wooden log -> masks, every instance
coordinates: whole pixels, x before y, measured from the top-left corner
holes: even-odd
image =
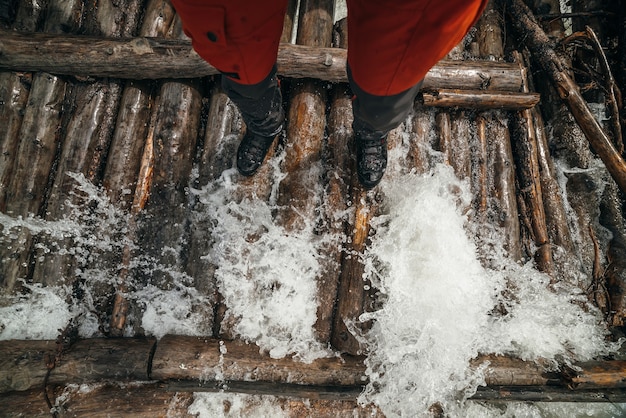
[[[157,340],[151,339],[132,338],[134,339],[98,339],[82,340],[71,346],[70,350],[62,354],[60,363],[53,369],[51,365],[58,353],[57,344],[53,341],[0,341],[0,350],[3,354],[0,372],[0,393],[15,391],[23,391],[43,386],[45,382],[52,384],[95,382],[102,380],[129,381],[138,380],[149,380],[150,358]]]
[[[47,389],[48,395],[54,407],[54,416],[91,417],[131,416],[141,418],[147,418],[171,416],[180,417],[191,417],[195,416],[188,413],[188,408],[193,400],[193,392],[179,393],[167,391],[159,383],[133,382],[121,384],[92,384],[88,387],[74,386],[65,387],[59,386]],[[49,418],[52,414],[50,408],[45,401],[42,389],[25,392],[15,392],[3,396],[3,417],[17,418],[22,416]]]
[[[316,330],[320,341],[331,341],[333,323],[342,259],[345,255],[345,247],[347,240],[346,230],[348,226],[347,217],[354,160],[350,147],[353,134],[352,127],[353,118],[351,93],[347,84],[342,83],[334,85],[330,93],[330,106],[327,118],[328,134],[327,149],[324,160],[326,167],[328,185],[324,200],[323,223],[326,227],[325,236],[329,237],[323,250],[323,269],[319,279],[319,289],[325,290],[317,293],[318,305]],[[335,24],[333,44],[338,47],[347,47],[347,20],[343,19]]]
[[[435,91],[425,91],[421,94],[424,106],[441,107],[448,107],[469,108],[481,110],[488,109],[493,109],[514,110],[532,108],[540,101],[540,95],[535,93],[495,92],[460,90],[453,90],[442,89]]]
[[[275,394],[284,389],[290,395],[320,399],[353,399],[366,382],[364,357],[347,356],[318,359],[308,364],[286,358],[274,359],[261,353],[256,345],[240,341],[227,341],[203,337],[174,336],[168,335],[157,342],[153,339],[138,338],[126,339],[94,339],[78,341],[64,352],[58,366],[52,370],[47,383],[50,387],[81,383],[109,382],[130,385],[134,382],[161,382],[152,388],[155,395],[161,390],[186,391],[214,391],[219,390],[256,394]],[[589,400],[588,393],[625,394],[626,361],[590,361],[563,368],[559,371],[548,372],[540,362],[525,361],[500,355],[481,355],[471,361],[470,367],[483,369],[487,387],[497,391],[504,387],[531,393],[541,389],[547,394],[556,393],[573,401]],[[13,341],[0,341],[1,364],[0,375],[0,392],[4,398],[9,391],[21,391],[28,396],[28,391],[43,384],[49,357],[56,355],[56,344],[51,341]],[[481,389],[475,399],[518,399],[514,394],[480,395]]]
[[[527,6],[520,0],[505,0],[507,11],[513,17],[512,21],[516,29],[523,38],[532,53],[536,54],[541,58],[539,62],[556,87],[561,99],[565,102],[593,148],[604,163],[609,172],[622,191],[626,191],[626,161],[621,157],[608,137],[593,115],[580,93],[579,88],[566,71],[566,66],[550,46],[550,41],[533,17]]]
[[[320,217],[319,203],[323,198],[324,181],[322,161],[322,146],[326,124],[326,104],[328,97],[325,87],[317,80],[303,80],[292,85],[287,120],[287,138],[283,168],[287,175],[280,183],[278,197],[279,210],[276,219],[288,232],[312,231]],[[332,44],[334,0],[307,0],[300,3],[300,10],[296,43],[314,47],[328,47]],[[318,338],[328,338],[331,332],[332,306],[336,295],[335,286],[324,283],[328,279],[322,271],[315,279],[317,283],[318,312],[322,314],[317,320],[315,326]]]
[[[471,167],[470,131],[468,124],[467,115],[463,112],[439,112],[435,117],[439,148],[444,156],[444,162],[452,167],[457,177],[461,179],[465,179],[469,178]],[[463,124],[466,126],[459,126]]]
[[[228,341],[199,337],[165,336],[159,342],[153,358],[151,373],[153,379],[165,381],[180,380],[220,381],[226,383],[238,381],[245,382],[277,382],[291,384],[329,386],[359,386],[364,383],[362,357],[353,357],[349,356],[317,359],[309,363],[303,363],[287,358],[274,359],[265,354],[261,354],[258,346],[240,341]]]
[[[0,75],[0,211],[5,213],[6,193],[12,174],[13,166],[16,156],[19,142],[19,138],[18,134],[20,129],[32,79],[32,75],[27,73],[20,74],[16,73],[2,72]]]
[[[225,397],[224,392],[236,392],[227,387],[215,391],[220,395],[205,395],[197,392],[212,391],[205,385],[200,385],[194,388],[184,387],[184,391],[175,391],[176,384],[150,383],[143,382],[123,385],[93,385],[87,390],[76,387],[56,387],[48,390],[61,416],[83,416],[96,417],[127,416],[151,418],[156,416],[193,417],[197,415],[189,413],[189,407],[196,401],[200,402],[198,406],[202,408],[202,398],[211,403],[205,413],[213,413],[217,416],[257,416],[264,401],[277,410],[280,415],[293,418],[310,417],[330,417],[383,418],[382,414],[374,405],[359,406],[355,399],[341,400],[301,399],[290,397],[284,393],[272,392],[262,399],[258,396],[240,397]],[[40,389],[26,392],[8,394],[4,396],[3,416],[9,418],[26,416],[48,418],[51,414]]]
[[[130,210],[139,171],[143,148],[148,131],[148,125],[145,121],[149,120],[154,100],[153,86],[149,82],[137,81],[128,81],[124,88],[106,165],[103,177],[103,184],[111,201],[122,209]],[[152,0],[146,6],[142,26],[139,31],[140,36],[153,36],[164,37],[171,24],[176,12],[167,0]]]
[[[62,107],[65,94],[65,84],[53,76],[40,72],[34,78],[29,100],[19,134],[19,144],[11,180],[6,192],[5,213],[14,217],[26,217],[33,214],[40,214],[45,197],[45,190],[57,150],[59,138],[57,134],[59,127]],[[3,268],[0,274],[3,287],[9,291],[13,290],[18,279],[27,277],[28,271],[28,259],[32,237],[27,230],[17,231],[17,238],[11,240],[9,244],[0,248],[0,257],[3,261]]]
[[[415,169],[418,173],[423,174],[429,171],[431,166],[429,149],[433,148],[432,141],[435,136],[430,133],[435,131],[434,121],[431,115],[432,111],[425,109],[417,100],[414,108],[413,125],[410,129],[412,136],[407,157],[407,165]]]
[[[53,359],[57,351],[57,347],[54,341],[0,341],[0,351],[2,355],[0,359],[0,393],[4,393],[14,391],[22,391],[37,387],[41,387],[48,372],[48,368],[46,364],[49,359]]]
[[[62,115],[67,84],[51,74],[39,73],[34,76],[28,102],[20,128],[18,149],[15,158],[11,179],[6,190],[5,212],[14,217],[34,215],[44,215],[47,187],[53,176],[54,162],[61,142]],[[30,251],[33,241],[29,230],[17,231],[17,238],[5,246],[0,246],[0,258],[4,264],[0,279],[3,286],[9,291],[13,290],[17,280],[27,278],[31,269]],[[59,33],[65,30],[74,30],[79,26],[76,10],[78,6],[76,1],[67,1],[61,2],[51,1],[48,7],[54,11],[48,14],[44,29],[49,32]]]
[[[537,251],[533,254],[538,269],[547,273],[555,280],[554,275],[552,255],[548,233],[538,156],[538,147],[537,130],[534,124],[535,119],[531,110],[526,109],[515,114],[512,120],[513,134],[517,138],[513,142],[517,160],[516,168],[521,198],[525,199],[525,207],[529,212],[527,216],[531,224],[531,229],[530,233]],[[522,91],[529,91],[526,80]],[[521,63],[521,56],[516,55],[516,60]]]
[[[149,200],[136,206],[133,210],[142,217],[137,234],[142,256],[148,256],[154,270],[147,274],[139,272],[139,281],[145,284],[150,283],[158,287],[177,286],[171,282],[171,273],[184,271],[184,244],[187,238],[185,228],[187,193],[198,134],[201,104],[200,86],[196,79],[183,82],[175,81],[166,82],[161,85],[155,107],[152,156],[145,159],[151,168],[151,180],[149,180]],[[125,314],[126,302],[122,297],[124,288],[117,291],[110,331],[115,335],[121,334],[125,325]],[[183,37],[182,26],[177,19],[172,25],[170,37]],[[145,193],[141,189],[136,191],[135,196]],[[140,208],[145,204],[145,209]]]
[[[23,71],[47,71],[56,74],[125,78],[135,80],[172,78],[195,78],[218,74],[216,70],[193,52],[189,40],[180,40],[142,37],[123,40],[79,36],[8,32],[0,29],[0,69]],[[476,90],[519,91],[521,84],[518,68],[510,63],[473,61],[461,62],[443,60],[433,67],[426,76],[423,85],[423,89],[463,89]],[[277,62],[279,75],[292,78],[313,78],[333,82],[347,82],[345,67],[347,53],[345,49],[314,46],[281,44]]]

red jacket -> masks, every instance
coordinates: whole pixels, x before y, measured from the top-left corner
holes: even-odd
[[[397,94],[413,86],[423,79],[427,72],[458,43],[477,20],[485,7],[487,0],[347,0],[348,14],[348,60],[354,80],[359,87],[370,94],[384,96]],[[181,18],[186,33],[192,40],[194,48],[200,56],[223,73],[243,84],[256,84],[266,77],[275,63],[288,0],[171,0]]]

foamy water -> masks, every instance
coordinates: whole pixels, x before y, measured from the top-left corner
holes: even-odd
[[[480,416],[488,417],[619,416],[621,409],[617,405],[525,404],[510,403],[485,405],[466,400],[482,382],[480,371],[469,368],[469,361],[480,353],[501,353],[528,359],[586,360],[614,349],[604,341],[606,331],[597,312],[580,308],[584,300],[578,289],[559,287],[555,292],[548,290],[548,278],[529,265],[520,266],[500,256],[505,251],[496,251],[492,270],[481,266],[478,254],[480,249],[467,231],[472,230],[467,211],[470,199],[467,185],[455,178],[450,168],[441,165],[426,175],[406,174],[381,183],[383,198],[382,214],[371,221],[377,232],[363,259],[368,277],[385,298],[381,310],[364,315],[362,320],[374,320],[372,329],[360,337],[368,347],[367,372],[370,382],[358,401],[363,404],[375,403],[387,416],[428,416],[428,408],[437,401],[451,417]],[[220,179],[195,193],[200,200],[198,217],[212,220],[211,236],[217,243],[205,257],[219,266],[215,277],[236,336],[253,342],[274,357],[294,356],[306,362],[332,353],[316,339],[313,327],[316,319],[315,280],[320,271],[321,238],[308,229],[290,233],[275,222],[273,205],[255,199],[235,202],[230,199],[238,187],[228,171]],[[88,296],[77,302],[68,287],[29,285],[27,293],[6,301],[0,309],[0,339],[54,339],[73,317],[83,337],[98,336],[98,318],[92,312]],[[10,235],[27,228],[33,235],[74,236],[78,255],[98,258],[122,245],[108,239],[124,229],[126,218],[107,203],[103,193],[77,176],[77,188],[102,208],[95,212],[76,206],[62,221],[46,222],[36,218],[14,219],[2,214],[3,234]],[[194,307],[205,301],[190,285],[191,278],[172,271],[173,289],[135,284],[128,296],[144,301],[141,326],[147,333],[159,337],[167,333],[205,336],[208,331],[200,313],[194,313]],[[207,416],[280,416],[284,411],[268,397],[225,394],[198,394],[189,412]],[[91,270],[83,271],[84,277],[95,277],[93,284],[116,280],[114,270]],[[92,236],[93,216],[106,220],[97,237]],[[507,314],[501,317],[490,312],[498,305],[506,306]],[[517,285],[504,296],[502,291],[508,281]],[[229,399],[231,414],[223,413],[224,399]],[[144,259],[137,266],[156,267]]]

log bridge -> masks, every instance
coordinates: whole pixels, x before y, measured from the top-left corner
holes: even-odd
[[[135,412],[157,410],[168,399],[193,392],[231,392],[301,398],[318,401],[337,401],[351,408],[367,380],[362,356],[347,356],[324,358],[305,363],[286,358],[274,359],[259,352],[258,346],[241,341],[228,341],[211,338],[167,335],[158,341],[153,338],[105,338],[80,340],[60,355],[56,341],[0,341],[0,397],[3,401],[3,412],[10,415],[21,413],[32,416],[46,407],[44,393],[60,393],[64,388],[86,384],[94,386],[93,391],[70,392],[64,404],[68,411],[87,402],[93,407],[110,403],[114,400],[133,402]],[[626,361],[585,362],[558,372],[546,372],[541,365],[501,356],[485,355],[472,360],[473,367],[485,366],[485,384],[469,399],[482,400],[620,402],[626,401]],[[149,391],[151,396],[134,396]],[[50,368],[55,359],[58,365]]]
[[[198,292],[216,297],[203,316],[208,325],[207,337],[117,338],[128,328],[141,336],[138,307],[124,297],[132,252],[125,247],[119,259],[99,259],[123,267],[116,286],[91,289],[101,328],[113,338],[83,339],[67,346],[56,341],[0,341],[0,415],[48,416],[55,401],[68,414],[95,416],[107,408],[137,416],[186,415],[194,391],[222,391],[289,396],[292,412],[304,407],[304,400],[319,412],[354,411],[357,396],[367,382],[362,348],[343,323],[374,307],[374,289],[364,290],[363,268],[355,255],[365,252],[372,231],[368,220],[380,212],[379,195],[364,192],[356,183],[348,145],[351,133],[351,103],[346,81],[346,21],[333,25],[333,0],[300,0],[298,26],[294,25],[297,1],[290,0],[277,66],[288,94],[287,141],[296,144],[286,150],[285,179],[279,186],[271,184],[265,164],[253,180],[241,180],[241,196],[267,200],[274,189],[281,210],[275,220],[288,230],[298,229],[302,217],[326,216],[320,234],[343,234],[345,245],[327,249],[325,270],[319,279],[317,336],[342,354],[307,364],[290,359],[274,359],[260,352],[257,346],[237,339],[213,276],[216,267],[204,260],[209,247],[205,233],[181,228],[189,221],[187,185],[201,187],[216,179],[232,160],[232,144],[223,144],[227,137],[242,137],[241,123],[213,76],[218,72],[194,53],[168,0],[99,0],[97,8],[78,0],[49,0],[45,15],[38,2],[8,1],[15,8],[0,11],[0,211],[10,217],[38,216],[49,222],[63,218],[65,202],[76,198],[65,172],[78,173],[105,190],[110,203],[131,215],[125,238],[163,265],[194,278]],[[588,280],[575,284],[590,291],[589,300],[604,312],[608,328],[620,331],[626,316],[626,236],[619,188],[626,189],[626,172],[619,128],[609,134],[595,121],[572,76],[571,64],[555,54],[556,46],[520,0],[491,1],[470,42],[460,45],[427,74],[412,117],[404,128],[412,138],[399,164],[403,170],[425,173],[442,159],[472,185],[471,222],[495,222],[503,231],[504,247],[514,261],[533,262],[556,283],[565,279],[559,274],[574,265]],[[626,402],[626,361],[604,358],[548,372],[542,364],[486,354],[473,360],[472,367],[485,367],[485,383],[470,399],[480,400]],[[72,285],[78,288],[84,279],[73,272],[91,268],[64,254],[43,251],[45,239],[20,230],[0,245],[0,289],[5,296],[22,291],[21,279],[44,286]],[[562,195],[543,118],[555,129],[568,133],[578,124],[615,181],[602,190],[603,202],[594,200],[594,182],[584,172],[568,173],[567,203]],[[588,168],[593,157],[588,144],[558,144],[574,167]],[[161,252],[163,242],[188,242],[188,253],[172,261]],[[311,164],[323,160],[328,173],[322,180],[307,177]],[[509,27],[518,37],[505,57],[505,33]],[[344,213],[354,209],[353,220],[337,222],[329,214]],[[392,131],[388,139],[392,147],[402,142],[402,132]],[[321,180],[325,195],[310,195]],[[624,29],[621,34],[622,62],[626,62]],[[590,224],[602,207],[602,225]],[[436,157],[424,150],[432,148],[441,154]],[[489,254],[479,255],[488,265]],[[562,135],[564,142],[576,135]],[[527,47],[531,54],[517,53]]]

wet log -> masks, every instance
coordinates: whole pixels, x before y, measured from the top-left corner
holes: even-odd
[[[44,386],[44,384],[59,384],[93,382],[104,380],[125,381],[144,381],[149,380],[150,357],[156,343],[155,339],[132,338],[134,339],[98,339],[80,340],[67,351],[61,354],[61,361],[53,369],[51,365],[58,354],[57,344],[53,341],[0,341],[0,350],[3,354],[0,371],[0,393],[26,390]]]
[[[195,78],[218,74],[218,71],[193,52],[190,41],[142,37],[123,40],[76,36],[10,32],[0,29],[0,69],[23,71],[46,71],[56,74],[125,78],[133,80],[175,78]],[[433,88],[510,91],[519,91],[521,81],[518,67],[509,63],[472,61],[460,62],[443,60],[433,67],[425,77],[423,89]],[[279,75],[291,78],[313,78],[334,82],[347,82],[345,69],[347,53],[345,49],[316,46],[281,44],[277,62]]]
[[[520,0],[507,0],[505,2],[507,12],[511,14],[513,24],[533,54],[542,57],[539,61],[543,69],[554,84],[561,99],[565,102],[593,148],[604,163],[609,172],[622,191],[626,191],[626,163],[595,118],[581,95],[578,87],[572,78],[568,75],[566,65],[557,55],[551,47],[550,41],[534,18],[526,5]]]
[[[330,386],[359,386],[363,384],[363,374],[364,368],[361,357],[327,358],[317,359],[310,363],[302,363],[288,358],[274,359],[261,353],[258,346],[240,341],[226,341],[199,337],[165,336],[159,342],[153,358],[151,373],[153,379],[164,381],[177,380],[193,380],[227,382],[276,382],[290,384]]]
[[[122,384],[92,384],[86,387],[77,386],[69,387],[58,386],[47,388],[47,394],[55,410],[55,416],[84,416],[105,418],[112,416],[129,416],[141,418],[147,418],[171,416],[180,417],[189,417],[196,416],[188,413],[188,408],[193,401],[193,393],[180,393],[167,391],[158,383],[137,382]],[[26,416],[48,418],[52,415],[50,409],[45,400],[42,389],[25,392],[16,392],[8,394],[3,397],[3,417],[14,418]]]
[[[326,226],[325,234],[328,238],[323,251],[323,270],[319,279],[319,288],[325,292],[318,292],[318,306],[316,330],[320,341],[331,341],[333,317],[336,303],[342,304],[341,300],[337,300],[337,289],[339,284],[342,259],[345,255],[346,233],[351,181],[353,173],[352,169],[354,162],[350,146],[353,134],[352,129],[353,118],[351,93],[347,83],[335,84],[330,93],[330,105],[327,117],[328,131],[327,151],[324,153],[328,184],[326,191],[324,210],[322,215]],[[333,44],[337,47],[347,47],[347,20],[343,19],[335,24]]]
[[[17,153],[19,136],[18,135],[20,129],[32,79],[32,75],[27,73],[19,74],[15,73],[4,72],[0,74],[0,211],[5,212],[5,207],[6,192],[12,175],[13,165]]]
[[[150,82],[140,81],[129,81],[124,88],[106,165],[103,176],[103,185],[111,201],[117,206],[125,210],[130,210],[139,171],[142,153],[148,130],[147,120],[149,120],[154,100],[153,86]],[[142,26],[139,31],[140,36],[165,36],[173,20],[175,12],[170,3],[165,0],[152,0],[146,6]]]
[[[452,167],[457,177],[461,179],[466,179],[470,177],[471,166],[470,131],[466,113],[460,112],[440,112],[435,116],[436,130],[438,138],[438,149],[444,154],[444,162]],[[460,124],[466,125],[461,128]]]
[[[535,119],[531,110],[527,109],[514,114],[511,122],[513,135],[517,139],[513,141],[515,153],[517,160],[516,169],[519,186],[520,198],[524,199],[524,206],[528,212],[523,215],[530,223],[530,235],[537,250],[533,255],[538,269],[549,274],[554,278],[552,254],[548,233],[539,163],[538,140],[536,136],[537,132],[535,125]],[[522,91],[530,91],[526,81]],[[521,63],[521,57],[518,53],[516,60]],[[527,252],[531,250],[529,245]]]
[[[422,174],[428,172],[431,166],[428,149],[434,148],[431,142],[431,132],[434,132],[434,122],[431,117],[431,111],[425,109],[417,100],[414,109],[413,123],[410,129],[412,139],[409,145],[409,150],[407,156],[407,165],[414,168],[418,173]]]
[[[198,409],[207,414],[213,413],[217,416],[258,416],[260,404],[264,401],[255,396],[234,398],[223,394],[230,389],[214,390],[218,395],[198,393],[212,391],[203,385],[193,388],[186,387],[184,392],[175,392],[176,384],[150,383],[146,382],[123,385],[91,385],[88,389],[77,387],[57,387],[48,389],[48,393],[56,407],[60,416],[85,416],[94,417],[127,416],[152,418],[169,416],[176,417],[196,417]],[[329,417],[382,418],[382,413],[373,406],[360,407],[354,399],[342,400],[301,399],[290,397],[288,393],[271,392],[267,401],[282,416],[297,418],[304,417]],[[51,414],[40,389],[27,392],[7,394],[3,398],[4,403],[3,416],[10,418],[23,416],[49,418]],[[209,405],[202,403],[205,398]],[[189,411],[191,405],[194,413]]]
[[[511,142],[509,130],[501,112],[481,112],[475,119],[477,142],[474,138],[469,146],[475,153],[474,161],[484,161],[485,166],[479,164],[478,169],[470,178],[478,179],[476,190],[480,190],[480,198],[475,201],[478,205],[477,217],[480,221],[495,222],[501,229],[501,236],[503,248],[507,251],[510,258],[514,260],[521,260],[520,226],[519,224],[515,185],[515,175]],[[504,48],[502,42],[502,19],[500,13],[494,7],[494,3],[490,2],[477,24],[477,42],[479,58],[486,59],[503,60]],[[479,180],[482,175],[487,177],[483,180]]]
[[[280,208],[277,215],[277,220],[287,231],[312,233],[320,220],[319,203],[323,198],[324,170],[322,164],[322,147],[326,124],[326,110],[328,94],[323,84],[319,81],[306,79],[292,84],[287,120],[287,136],[283,169],[288,175],[280,184],[278,194],[278,204]],[[300,10],[296,43],[314,47],[328,47],[332,44],[334,4],[334,0],[308,0],[300,3]],[[321,317],[318,317],[315,327],[319,338],[326,338],[330,335],[332,312],[332,303],[336,295],[335,286],[324,284],[328,279],[323,272],[316,279]]]
[[[159,341],[141,338],[123,339],[94,339],[77,341],[64,352],[58,366],[51,370],[47,383],[50,392],[56,386],[75,384],[111,383],[131,387],[141,381],[157,397],[162,390],[184,392],[223,391],[256,394],[267,394],[322,399],[353,400],[367,382],[363,357],[346,356],[317,359],[310,363],[304,363],[287,358],[273,359],[259,352],[259,346],[241,341],[226,341],[204,337],[166,336]],[[473,399],[524,399],[514,393],[495,395],[504,387],[532,393],[540,389],[546,394],[557,393],[571,401],[587,401],[589,393],[625,395],[626,361],[589,361],[549,373],[541,363],[496,355],[482,355],[471,361],[470,367],[483,369],[487,389],[481,389]],[[31,389],[43,386],[48,360],[57,352],[53,341],[14,341],[0,341],[0,365],[0,392],[4,398],[21,391],[24,396],[32,397]],[[544,400],[558,400],[543,396]]]
[[[154,115],[155,124],[152,136],[152,156],[147,155],[144,159],[152,169],[145,171],[151,174],[148,180],[149,200],[145,201],[144,189],[136,189],[135,196],[144,195],[141,203],[133,209],[139,217],[137,235],[142,257],[148,257],[150,274],[134,271],[141,286],[149,284],[162,288],[169,288],[191,284],[183,280],[173,277],[184,270],[184,260],[187,238],[185,229],[187,213],[186,204],[192,164],[198,137],[201,103],[200,84],[196,79],[184,82],[170,81],[162,84],[155,104]],[[120,335],[126,323],[123,312],[127,302],[123,298],[123,289],[118,289],[111,324],[112,335]],[[182,26],[179,20],[175,20],[168,36],[175,37],[183,37]],[[144,155],[150,150],[144,148]]]
[[[44,215],[48,184],[53,177],[53,165],[61,142],[62,115],[67,85],[58,77],[45,73],[38,73],[33,78],[29,97],[20,128],[17,148],[10,181],[6,189],[4,208],[5,213],[13,217],[36,215]],[[28,230],[21,230],[16,232],[16,238],[10,238],[8,243],[0,247],[0,258],[3,264],[3,269],[0,273],[0,284],[9,291],[13,290],[17,280],[27,278],[31,267],[29,257],[33,238]],[[44,30],[53,33],[76,30],[79,25],[78,16],[75,12],[78,5],[73,1],[52,2],[48,6],[51,12],[47,14]]]
[[[440,89],[435,91],[425,91],[421,94],[424,106],[447,108],[446,107],[468,108],[480,110],[489,109],[493,109],[514,110],[532,108],[540,101],[540,95],[535,93],[497,92]]]

